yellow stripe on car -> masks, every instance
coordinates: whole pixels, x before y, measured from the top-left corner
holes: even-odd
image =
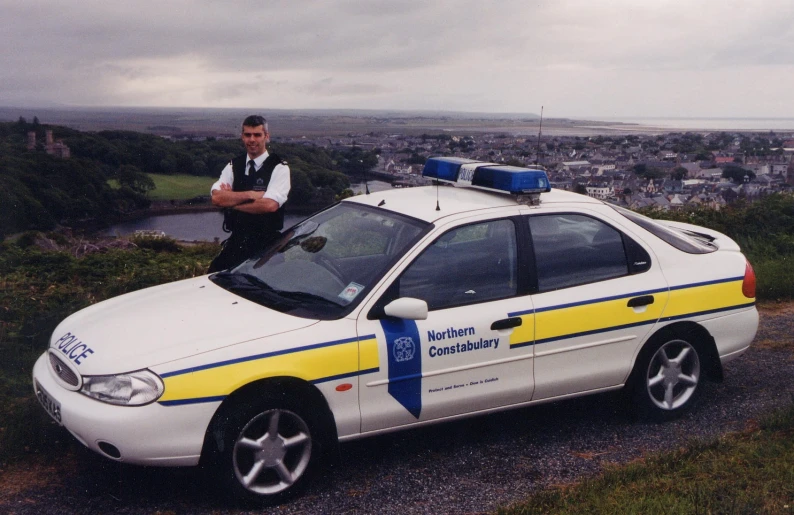
[[[165,385],[165,392],[159,403],[169,405],[218,400],[247,384],[260,379],[286,376],[298,378],[315,383],[368,373],[378,369],[377,343],[374,335],[367,335],[361,340],[353,338],[322,343],[284,351],[279,351],[195,367],[162,374]]]

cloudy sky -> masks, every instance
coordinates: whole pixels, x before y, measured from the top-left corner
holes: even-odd
[[[0,0],[0,106],[116,106],[407,109],[538,113],[542,104],[549,117],[794,117],[794,1],[790,0],[324,0],[224,0],[136,0],[124,3],[102,0]]]

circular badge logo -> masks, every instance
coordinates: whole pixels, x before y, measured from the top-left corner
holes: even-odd
[[[414,356],[416,347],[411,337],[401,337],[394,340],[393,353],[395,361],[402,362],[411,360]]]

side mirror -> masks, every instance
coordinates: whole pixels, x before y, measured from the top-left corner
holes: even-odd
[[[428,308],[427,304],[424,300],[407,297],[394,300],[384,307],[384,313],[389,316],[402,319],[415,320],[423,320],[427,319],[428,313]]]

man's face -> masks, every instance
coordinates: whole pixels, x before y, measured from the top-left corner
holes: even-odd
[[[242,133],[242,140],[246,148],[249,158],[255,158],[263,154],[266,149],[266,144],[269,140],[269,134],[265,129],[263,125],[253,127],[249,126],[243,126]]]

